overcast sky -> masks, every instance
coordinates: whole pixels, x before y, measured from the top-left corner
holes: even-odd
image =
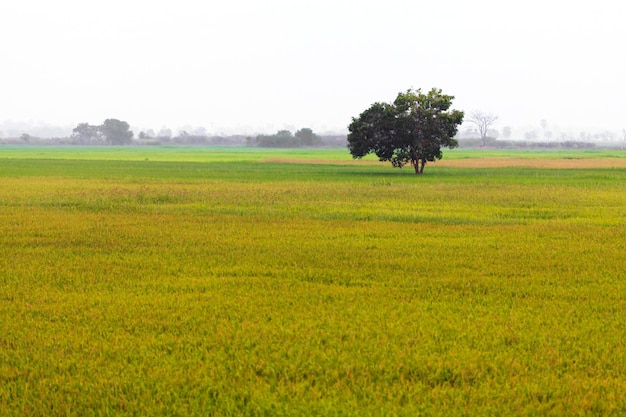
[[[2,0],[0,7],[0,120],[29,121],[74,125],[80,122],[98,124],[107,118],[119,118],[142,128],[204,126],[211,132],[272,132],[282,128],[312,127],[315,131],[345,131],[352,118],[377,101],[392,101],[398,93],[412,87],[427,90],[435,86],[456,97],[454,107],[467,112],[476,109],[499,114],[498,126],[538,125],[543,118],[552,126],[576,126],[621,131],[626,125],[626,2],[617,0],[528,0],[524,1],[318,0],[179,0],[175,1],[145,0]]]

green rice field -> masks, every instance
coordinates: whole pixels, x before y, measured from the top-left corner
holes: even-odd
[[[411,168],[395,169],[372,158],[354,162],[346,150],[274,150],[251,148],[137,147],[0,147],[0,416],[333,416],[626,415],[626,151],[581,151],[451,150],[417,177]]]

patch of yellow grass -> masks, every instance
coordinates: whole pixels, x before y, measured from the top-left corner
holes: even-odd
[[[504,157],[487,157],[485,158],[449,159],[443,159],[435,162],[437,166],[464,168],[494,168],[517,167],[565,169],[616,168],[626,168],[626,158],[582,158],[578,159],[550,158],[526,158]],[[261,162],[272,163],[307,164],[339,164],[380,165],[382,162],[375,160],[360,160],[354,159],[343,160],[275,157],[273,158],[265,158]]]
[[[626,159],[618,158],[571,159],[515,158],[494,157],[494,158],[453,159],[448,160],[444,159],[436,162],[438,166],[473,168],[487,168],[518,167],[568,169],[581,168],[579,169],[598,168],[626,168]]]

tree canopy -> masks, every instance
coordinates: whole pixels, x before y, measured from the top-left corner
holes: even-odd
[[[87,123],[80,123],[77,127],[73,129],[73,137],[81,143],[88,144],[92,144],[99,143],[103,140],[112,145],[122,145],[131,143],[133,136],[133,132],[129,130],[130,126],[127,122],[116,119],[106,119],[101,126],[91,125]]]
[[[101,130],[107,141],[109,143],[113,145],[120,145],[129,144],[132,140],[133,136],[133,132],[129,130],[130,126],[127,122],[116,119],[106,119],[102,125]]]
[[[319,146],[322,142],[321,138],[309,128],[303,128],[295,132],[295,135],[288,130],[280,130],[276,133],[272,135],[259,135],[253,140],[251,139],[247,142],[251,145],[255,145],[261,147],[279,147],[290,148],[306,146]]]
[[[375,102],[349,125],[348,148],[354,158],[361,158],[370,153],[375,153],[381,161],[390,161],[394,167],[401,167],[409,163],[414,167],[416,174],[422,174],[427,162],[442,158],[442,147],[455,148],[459,143],[454,139],[459,125],[463,122],[463,111],[450,110],[454,97],[442,94],[442,90],[434,88],[427,93],[422,93],[420,89],[416,90],[410,89],[399,94],[393,103]]]
[[[87,123],[80,123],[73,130],[72,136],[78,143],[85,144],[91,144],[96,143],[100,140],[102,135],[100,130],[98,126],[91,125]]]

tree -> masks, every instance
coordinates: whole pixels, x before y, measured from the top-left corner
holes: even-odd
[[[542,119],[541,121],[540,119],[540,125],[543,132],[543,135],[546,141],[550,141],[552,134],[551,132],[547,130],[548,126],[548,123],[546,119]]]
[[[299,141],[302,146],[315,146],[320,144],[321,140],[318,135],[317,135],[309,128],[303,128],[297,131],[296,130],[294,137]]]
[[[172,137],[172,130],[166,127],[164,127],[160,129],[160,131],[156,134],[157,138],[166,138],[168,139]]]
[[[427,162],[442,158],[442,147],[454,148],[459,144],[454,138],[463,119],[463,112],[456,110],[449,110],[454,97],[442,94],[441,89],[433,89],[427,93],[411,89],[399,94],[393,103],[374,103],[357,118],[352,118],[352,122],[349,126],[348,147],[353,158],[361,158],[370,153],[375,153],[381,161],[390,161],[394,167],[401,167],[410,162],[417,174],[422,174]]]
[[[115,145],[120,145],[129,144],[133,137],[133,132],[129,130],[130,125],[126,122],[115,119],[106,119],[100,128],[102,133],[105,137],[108,143]]]
[[[73,130],[72,136],[78,143],[85,144],[89,144],[100,139],[101,133],[100,126],[91,125],[87,123],[80,123]]]
[[[510,138],[512,134],[512,128],[509,126],[505,126],[502,130],[502,134],[505,139],[510,139]]]
[[[530,141],[535,140],[537,140],[538,136],[538,134],[536,130],[533,130],[525,132],[524,136],[526,140]]]
[[[87,123],[80,123],[73,130],[72,136],[78,143],[87,144],[92,144],[102,142],[103,138],[110,144],[115,145],[121,145],[130,143],[133,137],[133,132],[129,130],[129,123],[115,119],[106,119],[102,125],[91,125]]]
[[[546,131],[544,132],[544,136],[546,140],[546,141],[550,141],[552,137],[553,133],[550,131]]]
[[[481,146],[486,146],[486,140],[489,127],[494,124],[498,117],[498,116],[489,113],[485,113],[480,111],[473,111],[467,121],[477,126],[480,135],[481,141]]]
[[[285,140],[291,139],[293,138],[293,134],[288,130],[279,130],[276,134],[275,136],[280,139],[287,139]]]
[[[272,135],[258,135],[255,142],[257,146],[261,147],[292,148],[300,145],[289,130],[279,130],[278,132]]]
[[[321,144],[321,140],[310,128],[304,128],[297,131],[294,135],[288,130],[280,130],[276,133],[272,135],[259,135],[254,138],[248,138],[246,141],[249,146],[269,147],[273,147],[292,148],[304,146],[315,146]]]

